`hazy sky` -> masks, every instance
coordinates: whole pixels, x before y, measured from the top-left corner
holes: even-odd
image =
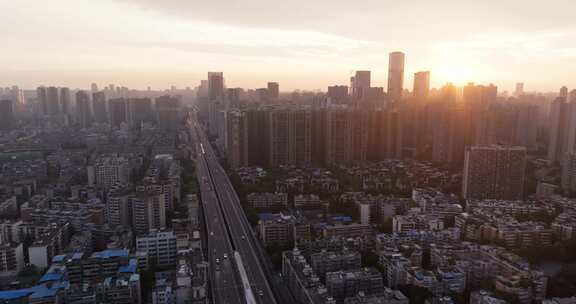
[[[523,81],[527,90],[557,90],[561,85],[576,88],[576,0],[433,0],[362,0],[358,1],[330,0],[20,0],[0,0],[0,86],[17,85],[30,89],[42,84],[87,88],[93,82],[103,85],[110,83],[138,88],[149,86],[156,88],[196,86],[208,71],[224,71],[228,87],[264,87],[267,81],[279,81],[282,90],[296,89],[324,89],[331,84],[347,84],[351,71],[365,69],[372,70],[373,86],[386,86],[388,52],[399,50],[406,53],[406,86],[412,88],[412,73],[421,70],[431,70],[433,86],[438,86],[448,81],[460,84],[470,81],[481,83],[493,82],[504,90],[511,90],[515,82]]]

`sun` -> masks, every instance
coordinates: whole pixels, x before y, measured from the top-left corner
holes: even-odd
[[[472,79],[472,74],[471,70],[465,67],[459,66],[452,66],[448,67],[442,67],[435,71],[435,73],[439,79],[441,79],[445,82],[450,82],[457,85],[463,85],[473,80]]]

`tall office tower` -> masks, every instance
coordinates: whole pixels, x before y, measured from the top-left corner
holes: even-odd
[[[432,144],[432,158],[434,162],[451,163],[461,163],[463,159],[466,142],[466,136],[468,133],[467,127],[466,111],[459,109],[445,109],[441,108],[434,111],[431,118],[434,124]]]
[[[66,115],[71,114],[71,105],[70,98],[71,100],[70,92],[69,88],[62,87],[64,88],[60,88],[59,99],[60,99],[59,103],[60,105],[61,113]]]
[[[420,101],[421,101],[427,98],[429,94],[430,88],[430,72],[428,71],[422,71],[420,72],[416,72],[414,75],[414,83],[413,94],[416,99]]]
[[[564,98],[562,99],[567,100],[568,96],[568,88],[564,86],[560,89],[559,97]]]
[[[349,90],[348,86],[343,86],[336,85],[334,86],[329,86],[328,89],[327,96],[332,100],[330,101],[335,104],[339,104],[346,103],[347,102],[349,98],[348,91]]]
[[[227,142],[226,147],[226,153],[228,162],[232,168],[237,168],[249,165],[248,164],[248,155],[247,132],[247,128],[246,117],[243,112],[236,110],[232,110],[226,115],[227,123],[226,122],[227,133],[226,138]]]
[[[96,83],[92,83],[91,86],[91,92],[93,93],[98,92],[98,85]]]
[[[270,129],[269,133],[270,153],[270,166],[274,166],[293,164],[302,165],[311,163],[312,135],[311,126],[312,128],[312,115],[310,111],[306,110],[298,110],[274,110],[270,112],[269,117]]]
[[[558,97],[552,102],[550,112],[550,129],[548,152],[548,159],[553,162],[558,162],[562,160],[565,153],[569,150],[567,139],[570,133],[569,129],[570,123],[570,108],[564,97]]]
[[[268,98],[271,100],[277,100],[279,97],[279,84],[276,82],[268,82],[267,86]]]
[[[150,123],[154,121],[154,115],[152,107],[152,102],[150,98],[131,98],[127,100],[128,104],[128,123],[131,128],[139,128],[144,123]]]
[[[492,146],[474,146],[467,148],[465,155],[465,159],[463,175],[463,197],[467,199],[490,199],[513,200],[523,200],[526,162],[526,147],[506,146],[490,145]]]
[[[58,88],[54,87],[48,87],[47,90],[47,97],[46,101],[47,107],[47,115],[52,116],[60,114],[60,103],[58,91]]]
[[[180,101],[178,98],[169,96],[162,96],[155,99],[155,103],[157,115],[157,120],[159,128],[167,130],[177,130],[180,125],[180,121],[178,116],[180,109]]]
[[[98,92],[94,92],[92,95],[92,106],[94,121],[97,123],[105,123],[108,121],[108,117],[106,105],[106,97],[104,91],[100,91]]]
[[[5,131],[9,130],[13,128],[14,120],[14,101],[12,100],[7,99],[5,100],[0,100],[0,131]]]
[[[514,96],[515,95],[517,97],[522,96],[524,93],[524,83],[520,82],[518,83],[516,83],[515,90]]]
[[[224,80],[223,73],[221,72],[208,72],[208,96],[209,100],[214,101],[212,100],[222,99],[224,96]]]
[[[353,78],[352,90],[352,94],[353,98],[358,99],[359,99],[363,98],[363,94],[365,90],[371,87],[371,71],[356,71],[355,75]]]
[[[78,124],[81,128],[85,128],[90,127],[92,119],[89,96],[87,92],[83,91],[77,91],[76,94],[76,120]]]
[[[388,86],[388,95],[392,101],[400,101],[402,97],[404,77],[404,71],[405,57],[404,53],[400,52],[393,52],[389,54]]]
[[[48,114],[47,97],[47,88],[42,86],[37,88],[37,97],[39,105],[39,111],[42,115],[46,115]]]
[[[126,99],[120,98],[115,99],[110,99],[108,102],[108,106],[110,119],[109,120],[111,125],[117,127],[124,123],[128,123],[127,116],[127,103]]]

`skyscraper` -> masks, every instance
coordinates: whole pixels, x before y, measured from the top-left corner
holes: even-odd
[[[70,92],[69,88],[62,87],[64,88],[60,88],[59,101],[61,112],[61,113],[66,115],[71,114],[70,96]]]
[[[560,90],[559,97],[564,99],[566,101],[568,97],[568,88],[565,86],[561,87]]]
[[[152,102],[149,98],[131,98],[127,100],[128,104],[128,123],[131,128],[139,128],[143,122],[147,122],[149,123],[154,121],[153,115]]]
[[[108,120],[108,118],[106,106],[106,97],[104,91],[100,91],[98,92],[94,92],[92,95],[92,105],[94,120],[97,123],[106,123]]]
[[[157,120],[159,128],[169,130],[176,130],[178,127],[180,122],[178,118],[180,107],[180,102],[178,98],[169,96],[162,96],[157,98],[156,98],[155,102],[157,115]]]
[[[94,93],[98,91],[98,85],[96,83],[92,83],[91,86],[91,92]]]
[[[267,86],[268,96],[270,100],[277,100],[279,97],[279,84],[276,82],[268,82]]]
[[[5,100],[0,100],[0,130],[6,131],[11,129],[12,127],[13,129],[14,117],[14,101],[12,100],[7,99]]]
[[[48,113],[47,100],[47,88],[42,86],[37,88],[37,97],[39,105],[39,111],[41,115],[47,115]]]
[[[523,198],[526,161],[526,147],[490,145],[492,146],[475,146],[471,147],[466,150],[463,176],[463,197],[467,199],[487,199],[520,200]]]
[[[127,116],[127,103],[126,99],[120,98],[116,99],[112,99],[108,101],[109,108],[110,124],[113,126],[117,127],[121,125],[121,123],[128,123]]]
[[[84,91],[77,91],[76,94],[76,120],[78,124],[81,128],[86,128],[90,126],[92,117],[91,116],[90,102],[88,93]]]
[[[429,92],[430,88],[430,72],[428,71],[419,71],[421,72],[416,72],[414,75],[414,83],[413,94],[416,99],[420,101],[428,97]]]
[[[226,139],[228,141],[226,145],[227,159],[232,168],[236,168],[248,165],[248,160],[247,158],[248,154],[247,147],[248,149],[247,136],[247,126],[245,116],[243,112],[237,110],[229,111],[226,117],[227,121],[226,126],[227,130],[226,131],[227,134]]]
[[[524,83],[520,82],[518,83],[516,83],[515,90],[514,96],[518,97],[524,94]]]
[[[331,100],[332,103],[337,103],[335,104],[344,103],[348,100],[348,86],[342,85],[343,86],[336,85],[334,86],[329,86],[328,88],[327,95]]]
[[[223,98],[224,96],[224,80],[223,73],[221,72],[208,72],[208,96],[211,101]]]
[[[46,92],[47,92],[46,98],[47,110],[47,114],[50,116],[58,115],[60,112],[60,102],[58,88],[56,87],[48,87]]]
[[[354,78],[353,76],[352,92],[353,98],[358,99],[362,98],[365,90],[371,87],[371,72],[369,71],[356,71]]]
[[[388,95],[392,101],[400,101],[402,96],[404,77],[404,71],[405,57],[404,53],[400,52],[393,52],[389,54],[388,86]]]
[[[565,154],[565,153],[570,152],[575,147],[570,146],[570,142],[573,142],[570,137],[573,133],[576,126],[575,107],[576,103],[572,104],[568,104],[565,97],[558,97],[552,102],[550,110],[550,128],[548,152],[548,159],[553,162],[560,162]]]

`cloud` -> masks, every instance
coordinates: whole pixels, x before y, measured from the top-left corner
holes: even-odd
[[[524,61],[529,62],[534,59],[543,60],[563,58],[576,58],[576,31],[571,32],[561,31],[543,31],[539,32],[501,32],[479,33],[467,39],[452,41],[443,41],[435,43],[433,49],[439,54],[448,54],[448,56],[463,56],[468,58],[479,57],[490,57],[497,56],[501,58],[504,57],[518,61]]]

